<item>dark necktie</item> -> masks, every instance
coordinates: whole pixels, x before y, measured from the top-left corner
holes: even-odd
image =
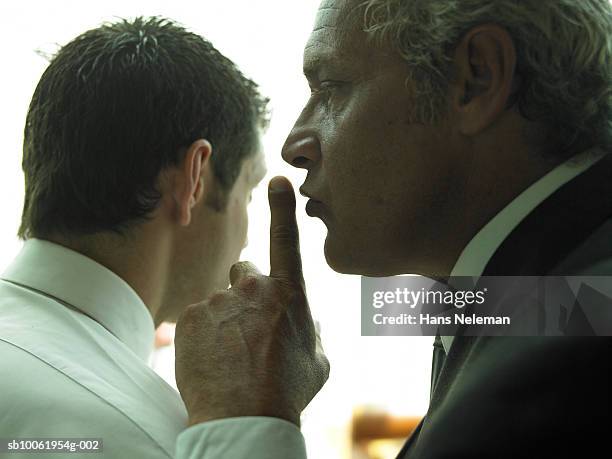
[[[431,382],[430,399],[433,394],[436,385],[444,362],[446,356],[439,333],[437,334],[434,341],[432,361]],[[426,417],[424,417],[404,445],[398,454],[397,459],[403,459],[408,457],[408,452],[418,436]]]
[[[441,370],[443,366],[446,355],[441,339],[439,334],[437,334],[434,341],[433,347],[432,364],[431,376],[431,380],[430,399],[433,394],[438,381]]]

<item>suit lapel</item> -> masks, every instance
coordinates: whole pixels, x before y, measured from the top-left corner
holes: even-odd
[[[587,171],[565,184],[533,210],[511,233],[498,248],[484,270],[483,276],[535,276],[546,275],[580,244],[612,217],[612,154],[605,157]],[[454,340],[439,378],[439,383],[432,399],[432,405],[444,397],[457,372],[468,357],[474,347],[481,341],[479,337],[461,336],[461,328]]]
[[[546,275],[576,247],[608,219],[612,216],[612,154],[609,154],[588,170],[560,188],[530,213],[504,241],[497,250],[485,268],[483,276],[533,276]]]

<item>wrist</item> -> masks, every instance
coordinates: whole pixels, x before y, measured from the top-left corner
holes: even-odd
[[[268,410],[258,410],[254,411],[248,410],[225,410],[222,412],[212,412],[208,410],[201,410],[199,411],[189,412],[188,421],[188,427],[201,423],[231,418],[250,417],[266,417],[277,418],[291,423],[295,425],[299,428],[301,427],[300,416],[293,414],[273,412]]]

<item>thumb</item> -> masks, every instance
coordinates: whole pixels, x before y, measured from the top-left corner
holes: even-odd
[[[270,237],[270,277],[292,281],[303,285],[302,263],[299,245],[299,233],[295,215],[296,203],[295,194],[290,182],[284,177],[274,177],[269,183],[269,201],[271,214]]]

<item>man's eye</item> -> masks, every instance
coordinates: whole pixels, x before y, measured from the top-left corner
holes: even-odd
[[[315,87],[311,87],[311,94],[315,94],[328,92],[333,89],[337,88],[340,84],[340,82],[331,80],[325,80],[327,81],[322,81]]]
[[[328,89],[336,87],[339,83],[335,81],[330,80],[328,81],[323,81],[320,83],[320,87],[323,89]]]

